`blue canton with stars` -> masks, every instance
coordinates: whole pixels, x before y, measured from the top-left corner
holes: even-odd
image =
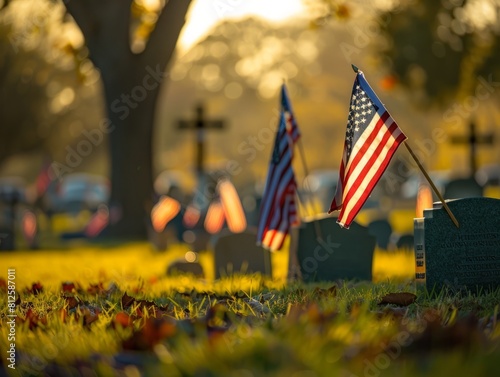
[[[356,78],[353,88],[347,124],[346,139],[346,144],[347,158],[348,160],[354,147],[360,136],[368,126],[379,109],[371,100],[365,91],[364,91],[359,82],[359,77]]]

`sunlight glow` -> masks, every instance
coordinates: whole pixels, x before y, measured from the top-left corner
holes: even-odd
[[[222,180],[218,185],[218,189],[228,228],[234,233],[238,233],[242,232],[246,229],[247,225],[245,214],[238,194],[233,184],[227,180]]]
[[[417,219],[418,218],[424,217],[424,210],[427,209],[432,209],[433,207],[433,201],[432,192],[428,185],[424,184],[422,184],[419,188],[417,196],[416,215]]]
[[[208,233],[213,234],[219,233],[223,226],[225,221],[225,216],[223,207],[220,201],[215,201],[210,204],[207,212],[204,224],[205,229]]]
[[[155,11],[161,8],[162,4],[162,1],[158,0],[135,0],[136,3],[140,5],[149,10]]]
[[[159,233],[163,231],[168,223],[170,221],[178,214],[181,208],[180,203],[176,200],[167,196],[162,196],[158,202],[153,208],[151,214],[151,218],[153,227],[155,231]]]
[[[179,47],[182,51],[186,50],[203,37],[213,26],[222,21],[228,19],[239,19],[251,16],[258,16],[272,22],[282,22],[292,17],[296,17],[302,14],[305,8],[301,0],[271,0],[273,1],[260,0],[195,0],[192,5],[188,16],[188,20],[181,34],[179,42]]]
[[[493,1],[489,0],[471,0],[464,6],[462,11],[456,12],[456,15],[459,20],[462,21],[476,29],[481,30],[492,25],[498,24],[498,19],[499,15],[495,11],[495,5]]]

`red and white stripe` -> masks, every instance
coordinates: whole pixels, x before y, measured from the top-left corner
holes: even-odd
[[[280,126],[276,135],[275,146],[268,173],[263,199],[261,206],[257,239],[257,243],[272,251],[281,249],[291,226],[299,223],[298,222],[297,210],[295,202],[295,195],[297,187],[293,170],[291,163],[292,158],[290,138],[286,128],[285,114],[281,112]]]
[[[386,110],[381,115],[377,113],[355,144],[348,160],[347,159],[347,142],[344,146],[344,151],[340,169],[340,177],[335,196],[330,207],[329,213],[335,210],[341,210],[337,222],[343,227],[348,228],[378,182],[398,147],[406,138],[396,123],[390,116]]]

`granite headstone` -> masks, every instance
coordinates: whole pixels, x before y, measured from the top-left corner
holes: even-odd
[[[368,229],[355,222],[351,224],[350,229],[343,229],[336,223],[337,217],[325,217],[303,222],[298,232],[297,257],[302,278],[305,282],[320,281],[332,281],[340,279],[349,279],[372,280],[372,264],[376,238],[368,233]],[[318,229],[321,234],[319,238]]]
[[[15,249],[14,240],[14,235],[11,229],[1,229],[0,227],[0,251],[7,251],[5,250],[11,251]]]
[[[424,210],[424,217],[414,219],[415,235],[416,281],[425,284],[428,291],[440,292],[444,286],[454,291],[468,290],[473,293],[500,287],[500,200],[489,198],[465,198],[447,201],[449,207],[459,223],[459,229],[454,225],[441,203],[435,203],[433,209]]]
[[[16,220],[19,204],[24,201],[24,188],[21,180],[14,177],[15,178],[10,178],[0,179],[0,250],[15,250],[16,248],[15,244]]]
[[[264,275],[272,276],[271,258],[269,252],[260,246],[256,246],[256,231],[248,230],[244,232],[235,234],[229,233],[221,235],[217,238],[214,248],[214,258],[215,274],[216,278],[227,276],[237,273],[247,274],[256,273],[260,273]]]
[[[483,197],[483,187],[473,178],[461,178],[452,180],[446,184],[444,191],[443,197],[446,199],[455,199],[473,197]]]
[[[382,249],[388,250],[389,246],[389,243],[392,232],[392,228],[389,222],[385,219],[378,219],[369,223],[368,228],[368,232],[372,235],[376,237],[377,246]]]
[[[187,261],[183,257],[172,262],[167,268],[167,275],[186,274],[191,274],[197,277],[204,278],[204,273],[203,268],[198,262],[194,261]]]
[[[396,242],[395,245],[398,250],[413,250],[414,246],[414,236],[415,235],[406,233],[399,236],[398,237]]]

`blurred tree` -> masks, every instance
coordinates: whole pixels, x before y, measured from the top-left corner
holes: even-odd
[[[108,133],[111,167],[111,192],[110,205],[118,209],[121,216],[119,221],[110,228],[109,235],[117,237],[145,238],[147,234],[146,214],[151,209],[153,192],[152,181],[152,143],[153,125],[158,94],[162,83],[166,81],[164,71],[174,52],[178,37],[185,21],[185,15],[190,4],[190,0],[169,0],[162,8],[161,1],[103,0],[73,0],[64,2],[65,7],[81,30],[93,64],[100,72],[103,86],[107,119],[102,128]],[[158,8],[147,7],[153,3],[158,4]]]
[[[416,102],[423,105],[446,104],[451,100],[461,100],[474,93],[478,84],[477,78],[481,76],[490,81],[500,76],[500,30],[499,26],[500,4],[497,0],[434,0],[388,1],[374,0],[369,6],[372,15],[383,21],[378,23],[381,38],[373,39],[383,58],[383,63],[390,73],[387,80],[388,85],[398,81],[413,95]],[[357,0],[348,3],[344,0],[306,0],[310,5],[317,20],[322,21],[333,17],[344,18],[357,11],[365,11],[367,5]]]
[[[5,24],[0,24],[0,103],[5,104],[0,107],[0,164],[13,154],[27,152],[40,148],[43,143],[36,129],[36,124],[42,123],[40,118],[46,103],[46,96],[43,86],[26,84],[26,82],[35,70],[44,70],[46,64],[37,50],[16,52],[13,46],[8,41],[8,37],[11,27]]]
[[[40,2],[26,0],[22,2],[4,2],[0,16],[0,103],[4,104],[0,110],[0,165],[8,158],[16,154],[35,151],[40,152],[53,158],[58,158],[57,146],[71,144],[71,126],[78,118],[81,97],[75,93],[87,94],[81,90],[86,84],[93,84],[75,75],[75,57],[73,52],[68,51],[60,31],[63,16],[62,7],[46,1]]]
[[[450,99],[462,100],[469,95],[473,95],[478,84],[477,77],[482,76],[486,79],[500,77],[500,31],[498,18],[500,14],[500,2],[493,0],[445,0],[437,2],[432,0],[419,0],[397,6],[388,13],[391,21],[382,29],[389,42],[383,52],[392,62],[392,70],[409,90],[418,93],[424,104],[442,103]]]

